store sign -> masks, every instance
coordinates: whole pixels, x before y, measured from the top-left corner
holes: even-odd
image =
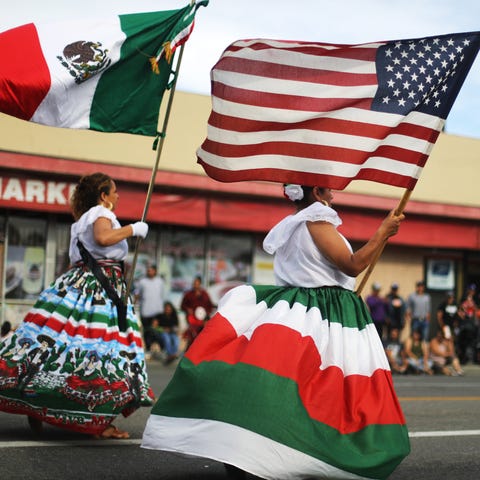
[[[75,187],[74,183],[41,180],[37,179],[28,179],[20,177],[12,177],[2,176],[0,179],[0,205],[12,207],[36,207],[45,210],[64,211],[69,208],[69,199]]]

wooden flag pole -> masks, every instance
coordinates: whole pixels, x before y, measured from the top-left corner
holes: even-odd
[[[145,222],[147,215],[155,183],[155,180],[162,151],[165,139],[168,122],[173,102],[174,95],[185,44],[184,42],[180,47],[179,57],[175,69],[175,74],[168,101],[159,142],[156,152],[156,158],[154,166],[152,170],[145,203],[141,221]],[[138,256],[138,251],[141,240],[141,237],[136,237],[136,241],[129,279],[127,285],[126,297],[128,298],[130,294]]]
[[[385,239],[376,252],[374,257],[361,281],[359,286],[356,291],[356,295],[360,296],[363,289],[375,266],[385,247],[387,243],[388,239]],[[413,190],[406,189],[395,211],[396,215],[402,214],[409,199]]]

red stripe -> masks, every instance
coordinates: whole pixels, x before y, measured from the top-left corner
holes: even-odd
[[[377,81],[376,74],[341,73],[333,71],[287,65],[278,63],[231,57],[226,56],[222,58],[216,65],[215,70],[220,71],[233,72],[251,75],[264,78],[275,79],[279,79],[288,81],[307,82],[320,84],[344,86],[353,86],[374,85]]]
[[[255,91],[228,86],[216,81],[212,81],[212,96],[220,98],[235,103],[249,105],[253,105],[257,107],[275,108],[291,110],[314,112],[320,112],[335,111],[341,109],[354,108],[370,110],[372,98],[317,98],[300,95],[290,95]]]
[[[35,24],[28,24],[0,33],[0,112],[26,120],[30,119],[50,89],[51,81],[50,72],[42,51]]]
[[[319,174],[311,172],[300,172],[286,169],[266,168],[262,168],[239,170],[229,170],[217,168],[207,163],[198,156],[197,161],[204,169],[207,175],[217,181],[222,182],[265,181],[280,183],[294,183],[304,185],[320,185],[326,188],[338,190],[346,189],[352,178],[337,176],[333,174]],[[382,183],[402,188],[413,189],[418,179],[412,177],[388,172],[366,169],[362,169],[354,179],[373,180]]]
[[[343,434],[352,433],[372,424],[405,424],[405,420],[396,397],[390,372],[382,369],[376,370],[372,376],[352,375],[345,377],[338,367],[330,367],[320,371],[322,361],[311,337],[302,337],[300,333],[284,326],[272,324],[266,324],[257,328],[249,341],[245,336],[238,337],[231,324],[223,317],[217,313],[208,323],[204,330],[185,354],[195,364],[211,361],[220,361],[230,364],[244,363],[264,369],[276,375],[286,377],[296,382],[298,386],[298,394],[310,417],[334,428]]]
[[[275,42],[275,46],[262,40],[248,44],[248,40],[242,40],[230,45],[224,52],[234,52],[246,49],[257,51],[266,50],[272,50],[284,52],[291,52],[315,56],[326,56],[357,60],[374,61],[376,57],[377,47],[373,47],[338,44],[322,43],[318,43],[312,44],[312,42],[280,40],[272,40],[269,42]]]
[[[241,157],[251,157],[261,155],[280,155],[317,160],[333,161],[341,163],[347,163],[357,165],[362,165],[371,157],[379,156],[385,158],[385,169],[389,161],[394,160],[413,165],[424,165],[428,157],[425,154],[392,146],[380,146],[376,149],[370,152],[349,149],[345,148],[294,142],[265,142],[258,144],[237,145],[220,143],[206,139],[202,146],[205,151],[226,158],[239,158],[241,163]],[[295,165],[289,167],[294,169]]]
[[[435,142],[439,132],[426,127],[404,122],[394,127],[386,126],[358,121],[345,120],[332,118],[315,118],[297,122],[278,122],[257,120],[228,116],[212,111],[208,121],[209,125],[225,130],[237,132],[252,132],[279,131],[305,129],[321,132],[342,133],[348,132],[349,135],[361,136],[371,138],[382,139],[392,133],[403,135],[431,142]]]
[[[42,327],[46,326],[58,333],[63,331],[71,336],[80,336],[89,339],[101,339],[106,342],[115,341],[127,346],[134,344],[140,347],[142,346],[141,338],[133,332],[129,332],[126,334],[120,335],[119,331],[109,331],[105,328],[98,328],[83,324],[75,325],[70,322],[65,323],[53,317],[46,317],[38,313],[28,312],[24,320],[26,322],[30,322]]]

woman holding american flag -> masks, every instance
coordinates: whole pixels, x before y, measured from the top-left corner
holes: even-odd
[[[342,222],[331,206],[333,195],[330,188],[284,185],[285,196],[297,205],[298,211],[279,222],[266,236],[263,246],[267,252],[274,255],[275,286],[245,285],[230,290],[219,303],[217,312],[182,359],[173,379],[153,409],[144,434],[143,446],[211,458],[226,463],[228,472],[240,479],[246,471],[268,480],[303,478],[386,479],[409,452],[410,448],[405,420],[394,391],[391,374],[382,344],[365,304],[354,291],[355,277],[371,263],[378,249],[388,237],[396,234],[404,215],[391,211],[368,242],[354,253],[347,241],[336,229]]]

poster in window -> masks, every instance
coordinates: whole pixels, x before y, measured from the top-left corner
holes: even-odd
[[[7,298],[14,298],[18,299],[27,298],[35,298],[43,290],[44,280],[45,250],[43,247],[34,247],[12,246],[8,248],[8,257],[7,261],[5,293]]]
[[[429,259],[427,263],[427,288],[433,290],[453,290],[455,286],[454,261],[446,259]]]

